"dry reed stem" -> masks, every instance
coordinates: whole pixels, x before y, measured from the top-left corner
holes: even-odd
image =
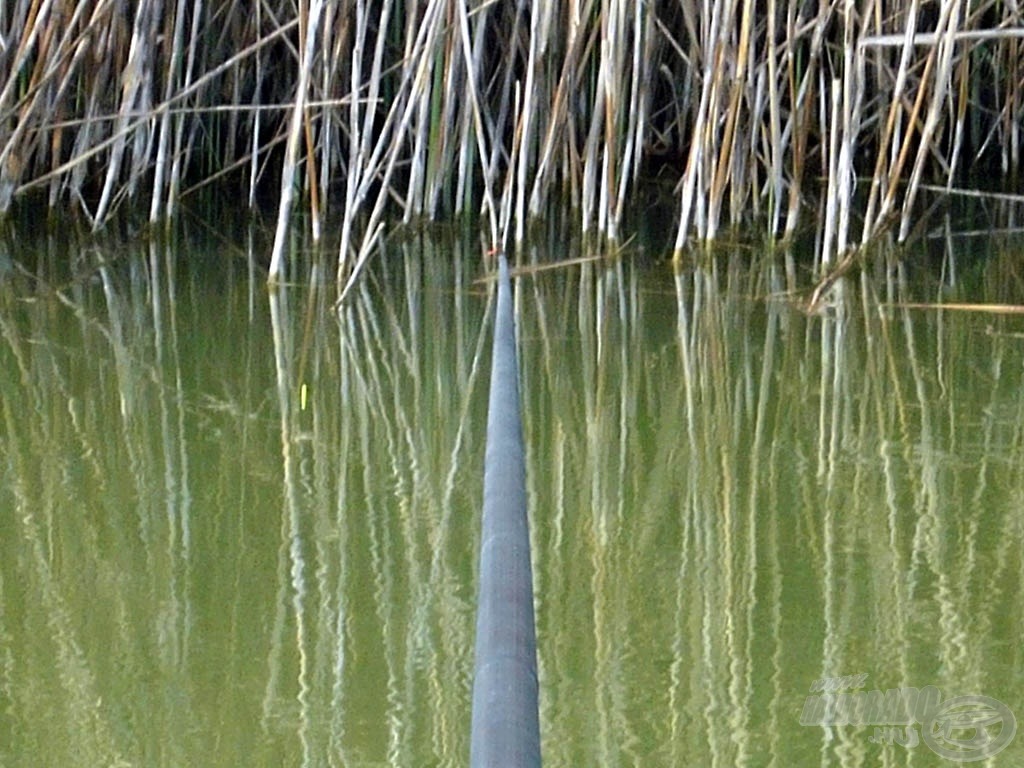
[[[962,303],[937,303],[915,302],[899,302],[888,305],[896,308],[907,309],[945,310],[983,313],[990,314],[1024,314],[1024,305],[1008,304]]]
[[[312,5],[307,9],[305,0],[300,1],[300,44],[303,54],[300,65],[298,83],[285,152],[285,162],[281,178],[281,188],[278,219],[269,272],[269,281],[273,284],[283,279],[284,251],[296,182],[295,175],[298,150],[301,137],[309,134],[305,102],[310,82],[310,73],[313,63],[316,35],[324,7],[324,0],[312,0]]]

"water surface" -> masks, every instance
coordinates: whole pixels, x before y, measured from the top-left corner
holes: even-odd
[[[381,253],[341,313],[333,311],[331,271],[309,259],[296,282],[271,299],[244,245],[195,236],[146,245],[130,239],[85,242],[67,234],[5,239],[0,284],[0,766],[228,765],[455,766],[467,763],[477,546],[489,361],[491,290],[477,243],[427,233]],[[789,296],[803,269],[789,258],[728,254],[678,270],[638,258],[529,272],[515,280],[535,573],[544,758],[547,766],[952,765],[924,744],[881,743],[874,726],[801,724],[815,680],[861,674],[861,691],[937,687],[944,698],[984,694],[1024,718],[1022,507],[1024,503],[1024,321],[1015,315],[912,309],[893,305],[902,299],[1019,302],[1019,257],[995,248],[960,262],[956,282],[924,259],[879,260],[844,282],[824,315],[806,315]],[[572,238],[520,254],[521,262],[586,255]],[[990,764],[1020,765],[1024,738],[1017,736]]]

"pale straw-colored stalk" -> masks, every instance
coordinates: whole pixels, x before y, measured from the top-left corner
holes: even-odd
[[[299,144],[304,132],[306,117],[306,103],[315,49],[316,34],[324,7],[324,0],[311,0],[306,17],[306,27],[300,26],[300,39],[304,41],[302,58],[299,65],[299,78],[285,152],[285,164],[282,172],[278,220],[272,252],[268,278],[272,284],[282,280],[284,272],[284,248],[287,241],[288,229],[296,183],[295,175]]]

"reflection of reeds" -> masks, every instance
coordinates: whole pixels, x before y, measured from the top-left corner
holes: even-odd
[[[860,764],[870,747],[864,729],[833,732],[837,739],[798,724],[799,710],[814,678],[868,671],[868,689],[935,684],[951,697],[968,681],[971,689],[999,688],[999,662],[982,662],[976,654],[993,642],[1000,608],[988,591],[1007,565],[1007,547],[1020,544],[1012,494],[996,502],[988,479],[994,471],[1015,488],[1020,482],[994,454],[1021,455],[1012,437],[997,450],[983,433],[968,438],[963,426],[978,415],[977,385],[957,362],[978,328],[899,314],[860,309],[856,285],[841,283],[831,315],[810,319],[776,303],[762,309],[748,295],[778,292],[785,279],[771,263],[752,269],[738,264],[676,273],[677,344],[652,347],[640,340],[644,316],[668,311],[672,302],[643,296],[634,276],[582,272],[581,282],[539,278],[538,306],[574,305],[585,318],[616,318],[610,327],[623,347],[644,349],[642,361],[601,355],[599,335],[585,330],[558,346],[562,328],[548,313],[535,333],[543,340],[524,355],[527,426],[537,467],[554,466],[547,476],[534,470],[534,498],[550,500],[553,529],[539,535],[540,625],[549,760],[562,764],[635,762],[744,764],[767,746],[779,762],[807,762],[818,751],[839,764]],[[1021,382],[1003,380],[982,401],[1021,408],[1010,390]],[[1014,544],[981,523],[991,512],[996,503],[999,528]],[[978,599],[985,603],[978,630],[973,607]],[[898,297],[908,291],[905,282],[890,286]],[[602,395],[613,381],[617,397]]]
[[[118,763],[132,750],[120,733],[124,691],[109,678],[110,667],[150,658],[170,684],[180,683],[190,644],[189,530],[191,513],[180,361],[174,324],[167,321],[169,264],[156,249],[120,265],[98,260],[84,279],[96,278],[97,290],[89,289],[80,278],[67,283],[66,242],[52,241],[52,250],[43,249],[36,272],[4,286],[3,315],[4,356],[20,361],[20,376],[4,382],[5,452],[14,462],[12,516],[2,525],[14,547],[4,561],[21,564],[19,580],[32,595],[17,622],[10,625],[17,643],[25,631],[43,657],[13,657],[30,668],[41,661],[37,693],[23,702],[29,709],[60,703],[60,708],[38,716],[42,734],[52,726],[66,735],[44,739],[57,750],[51,757],[67,764]],[[146,613],[159,630],[139,633],[134,616],[141,602],[160,607]],[[24,395],[35,401],[25,412],[36,416],[27,421],[10,410]],[[113,658],[95,652],[112,646],[121,649]],[[126,577],[141,571],[156,577],[137,581]],[[17,751],[17,742],[5,737],[5,743]],[[55,670],[47,653],[60,659]],[[153,738],[162,732],[154,722]]]
[[[828,261],[858,239],[852,228],[855,174],[867,179],[862,243],[899,214],[901,238],[908,234],[923,183],[948,184],[979,160],[1009,174],[1020,162],[1020,20],[1012,5],[926,4],[897,0],[861,7],[852,2],[818,4],[733,2],[648,4],[609,0],[603,3],[323,2],[206,3],[150,0],[125,9],[115,3],[11,1],[0,17],[0,213],[30,188],[47,188],[50,206],[68,200],[100,226],[125,200],[145,200],[153,221],[172,214],[187,191],[227,176],[245,190],[251,206],[260,187],[279,195],[271,278],[281,278],[293,202],[301,197],[315,241],[327,211],[341,209],[338,277],[343,285],[373,251],[385,215],[411,218],[483,213],[489,239],[497,243],[510,230],[522,242],[528,218],[543,216],[562,196],[570,201],[581,229],[619,242],[629,195],[646,169],[667,170],[678,182],[677,255],[692,238],[707,240],[757,214],[773,238],[795,233],[810,178],[820,176],[829,213],[822,257]]]
[[[158,753],[174,764],[268,762],[299,753],[309,762],[417,764],[463,761],[468,750],[475,555],[483,454],[488,298],[475,284],[476,248],[425,235],[406,244],[402,257],[375,259],[337,316],[324,263],[313,263],[317,290],[282,285],[270,301],[162,249],[82,255],[77,278],[63,264],[69,245],[54,240],[31,276],[15,268],[0,281],[0,453],[4,458],[0,491],[0,755],[62,747],[62,765],[147,761]],[[866,671],[868,688],[938,685],[947,696],[978,691],[1010,703],[1019,697],[1013,652],[1020,634],[1021,500],[1024,432],[1018,319],[899,306],[941,293],[967,302],[964,272],[1002,303],[1017,303],[1018,257],[1008,250],[978,264],[956,265],[961,280],[920,288],[884,254],[839,282],[827,314],[810,317],[773,298],[791,283],[785,256],[748,263],[737,253],[664,276],[621,261],[520,273],[516,291],[535,561],[543,739],[546,765],[755,764],[766,751],[778,764],[900,762],[898,748],[869,745],[864,729],[823,730],[798,723],[811,680]]]

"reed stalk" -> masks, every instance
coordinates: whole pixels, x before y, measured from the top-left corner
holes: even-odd
[[[281,181],[279,211],[269,273],[271,284],[280,281],[283,275],[284,247],[288,232],[288,226],[295,189],[296,163],[300,140],[305,136],[308,146],[311,142],[306,103],[318,27],[324,7],[324,0],[312,0],[312,5],[307,8],[307,2],[300,3],[300,46],[303,52],[300,68],[297,92],[292,111]],[[314,226],[314,235],[318,235],[318,227]],[[312,166],[313,158],[311,154],[308,159]],[[315,186],[311,186],[311,191],[315,190]],[[315,211],[315,205],[310,207]]]

